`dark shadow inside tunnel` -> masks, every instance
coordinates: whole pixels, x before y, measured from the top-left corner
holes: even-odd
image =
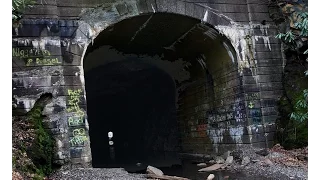
[[[229,42],[215,30],[198,20],[183,16],[164,13],[157,13],[149,15],[143,15],[124,20],[111,26],[100,33],[98,37],[88,46],[83,63],[85,79],[88,118],[93,167],[108,167],[143,168],[149,165],[162,167],[180,164],[178,153],[184,152],[189,153],[203,153],[212,152],[213,139],[207,135],[208,116],[209,112],[216,112],[215,107],[220,107],[222,99],[226,99],[224,93],[231,91],[238,91],[238,78],[235,53]],[[108,132],[113,132],[113,137],[109,139]],[[214,130],[216,124],[209,127]],[[235,97],[229,100],[234,101]],[[137,166],[137,162],[142,164]]]
[[[144,163],[151,160],[156,154],[164,157],[165,139],[159,141],[159,138],[176,138],[170,131],[177,127],[175,118],[175,84],[171,77],[166,73],[154,66],[140,62],[136,59],[130,59],[119,62],[114,62],[107,65],[98,67],[93,71],[86,72],[86,85],[88,112],[90,119],[90,136],[93,161],[94,167],[106,167],[123,166],[126,164]],[[109,145],[108,132],[113,132],[113,145]],[[177,140],[176,143],[170,145],[177,146]],[[173,133],[177,132],[176,129]]]

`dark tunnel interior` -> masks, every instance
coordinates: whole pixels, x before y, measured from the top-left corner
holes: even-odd
[[[149,153],[160,153],[164,151],[163,147],[160,147],[154,151],[153,147],[165,145],[163,144],[154,144],[157,140],[158,137],[168,138],[170,134],[166,131],[176,127],[175,122],[175,84],[169,75],[155,67],[147,64],[141,63],[135,59],[130,59],[124,61],[111,63],[105,66],[101,66],[93,71],[88,72],[86,75],[87,88],[86,86],[88,109],[88,113],[90,117],[90,136],[92,153],[94,161],[93,165],[98,167],[119,166],[126,164],[133,164],[146,161],[154,155]],[[108,132],[112,131],[114,136],[112,140],[114,143],[111,150],[108,141]],[[115,159],[112,159],[112,153],[115,153]]]
[[[213,99],[213,71],[220,72],[221,67],[229,67],[234,59],[230,57],[230,53],[225,48],[224,39],[216,31],[197,20],[188,17],[172,14],[156,13],[149,15],[143,15],[127,19],[113,25],[100,33],[88,47],[84,59],[84,70],[89,128],[93,167],[129,167],[134,166],[138,163],[142,163],[142,167],[146,165],[167,166],[181,163],[177,153],[182,152],[181,136],[184,127],[179,120],[179,113],[183,112],[179,103],[185,102],[190,106],[197,103],[197,100],[181,100],[178,94],[183,94],[186,87],[204,82],[206,88],[200,96],[204,96],[208,99]],[[113,132],[112,145],[109,144],[108,132]],[[208,137],[205,141],[209,141]]]

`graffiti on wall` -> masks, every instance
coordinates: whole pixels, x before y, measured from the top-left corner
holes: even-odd
[[[208,119],[208,123],[213,124],[217,124],[218,127],[225,127],[223,126],[228,125],[235,124],[231,122],[234,121],[237,123],[237,124],[245,122],[245,120],[247,117],[245,109],[245,102],[243,101],[238,98],[236,99],[235,99],[233,104],[219,108],[213,109],[215,110],[210,110],[206,112],[206,118]],[[224,123],[219,123],[221,122],[226,122]]]
[[[259,100],[260,96],[259,97],[259,93],[255,92],[257,93],[251,93],[245,94],[245,98],[248,102],[248,109],[249,107],[248,115],[252,120],[253,124],[257,124],[261,123],[262,120],[261,115],[262,117],[261,109],[259,108],[254,108],[255,106],[254,102],[255,100]]]
[[[77,146],[84,146],[85,143],[88,139],[85,128],[83,127],[85,123],[84,122],[85,114],[83,110],[79,106],[82,89],[73,90],[69,89],[68,92],[68,107],[66,111],[69,113],[73,113],[75,115],[67,118],[69,127],[75,127],[77,128],[72,130],[72,137],[70,137],[70,144],[72,147]]]
[[[256,100],[259,99],[259,93],[248,93],[250,94],[245,94],[245,100],[250,101]]]
[[[70,138],[70,142],[71,146],[84,146],[85,141],[89,140],[88,139],[86,135],[86,132],[84,128],[79,128],[72,130],[72,136],[74,136]]]
[[[68,93],[69,98],[68,101],[68,105],[69,107],[67,108],[67,112],[72,112],[76,114],[77,116],[82,117],[84,116],[84,112],[81,110],[79,106],[81,93],[83,91],[80,89],[74,90],[70,90],[69,88]]]
[[[71,126],[78,126],[86,124],[84,122],[84,117],[82,116],[83,117],[79,117],[71,116],[73,117],[68,117],[68,125]]]
[[[34,64],[37,65],[57,65],[62,64],[57,57],[52,57],[51,53],[48,50],[44,49],[31,48],[29,49],[23,49],[16,47],[14,48],[12,48],[12,55],[13,57],[17,57],[21,59],[25,59],[26,61],[26,66],[30,66]]]
[[[262,120],[261,115],[262,117],[261,109],[259,108],[252,108],[254,109],[249,109],[249,117],[253,118],[252,119],[252,121],[254,124],[258,124],[261,123]]]
[[[15,57],[26,58],[30,57],[43,56],[50,56],[51,54],[48,50],[42,49],[37,49],[33,48],[27,49],[21,49],[17,47],[13,48],[12,49],[12,56]]]
[[[57,58],[40,58],[36,57],[38,58],[28,58],[27,61],[26,66],[30,66],[34,63],[38,65],[57,65],[62,63],[58,61],[60,60]]]

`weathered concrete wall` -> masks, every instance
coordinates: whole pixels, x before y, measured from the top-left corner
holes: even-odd
[[[132,0],[128,1],[114,0],[107,1],[99,0],[67,1],[59,0],[47,0],[45,5],[40,3],[34,8],[26,12],[20,26],[13,26],[13,100],[16,107],[15,111],[26,112],[30,110],[37,99],[41,94],[48,92],[53,93],[54,101],[46,106],[45,111],[48,117],[47,121],[57,140],[57,146],[59,150],[56,156],[57,161],[63,163],[70,160],[74,163],[83,163],[91,161],[86,110],[85,86],[82,62],[88,44],[93,43],[96,36],[109,26],[122,20],[142,14],[162,12],[179,14],[198,19],[212,26],[229,39],[236,53],[237,67],[221,67],[224,74],[219,74],[218,70],[213,72],[213,78],[217,79],[214,89],[221,100],[212,101],[209,108],[200,103],[189,104],[193,112],[197,116],[183,117],[181,122],[193,117],[198,118],[200,110],[207,113],[202,113],[203,122],[193,121],[188,128],[203,135],[206,130],[206,137],[203,141],[204,145],[198,146],[199,142],[195,138],[189,147],[185,147],[184,152],[201,153],[221,153],[224,149],[250,143],[259,146],[263,146],[267,143],[271,142],[274,131],[273,123],[277,117],[276,102],[282,91],[281,78],[283,66],[280,43],[274,37],[277,32],[276,28],[269,16],[267,4],[258,0],[239,0],[205,1],[189,0],[185,1],[167,0]],[[216,112],[209,113],[213,106]],[[198,97],[203,97],[201,89]],[[191,87],[186,93],[194,91]],[[201,82],[196,87],[201,88]]]

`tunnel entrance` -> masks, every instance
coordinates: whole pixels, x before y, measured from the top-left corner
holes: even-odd
[[[87,86],[86,87],[89,119],[91,145],[94,167],[115,167],[119,166],[126,167],[126,165],[134,166],[138,163],[146,164],[160,160],[165,156],[165,146],[178,147],[178,142],[176,118],[175,99],[175,85],[173,80],[167,73],[152,65],[139,62],[139,59],[127,59],[120,62],[115,62],[100,66],[93,71],[89,71],[86,75]],[[113,132],[113,138],[108,138],[108,132]],[[112,141],[111,146],[108,140]]]
[[[213,151],[214,137],[209,133],[218,128],[214,116],[224,104],[220,101],[224,99],[230,103],[224,105],[232,107],[230,101],[235,101],[236,97],[225,99],[232,88],[232,93],[241,92],[237,70],[237,59],[230,43],[214,29],[198,20],[174,14],[164,13],[153,13],[127,19],[115,24],[101,32],[94,42],[88,46],[83,62],[87,103],[87,110],[93,167],[114,167],[137,168],[149,165],[160,167],[169,166],[180,163],[178,153],[192,153],[211,154]],[[108,132],[112,132],[114,137],[108,138]]]

